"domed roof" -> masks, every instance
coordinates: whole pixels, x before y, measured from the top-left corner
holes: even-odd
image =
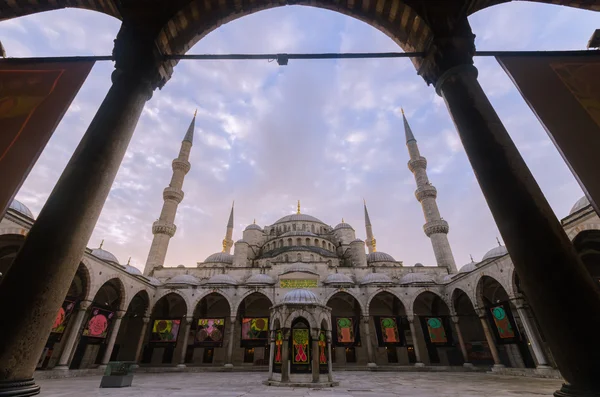
[[[92,250],[91,254],[96,257],[105,261],[114,263],[119,264],[119,262],[117,258],[111,253],[101,248],[97,248]]]
[[[305,214],[291,214],[293,215],[288,215],[281,218],[274,223],[277,224],[287,222],[305,221],[312,222],[317,222],[323,224],[325,223],[322,221],[312,216]]]
[[[235,242],[237,243],[244,243],[248,244],[248,242],[246,240],[240,239]]]
[[[253,224],[248,225],[245,229],[246,231],[249,230],[255,230],[262,231],[262,228],[258,225],[253,223]]]
[[[353,243],[359,243],[364,244],[364,241],[358,238],[354,240],[350,243],[352,244]]]
[[[425,266],[421,263],[417,263],[413,266],[416,267],[423,267]]]
[[[569,213],[569,215],[573,214],[586,207],[590,205],[590,203],[587,197],[585,196],[584,196],[578,200],[571,209]]]
[[[505,255],[509,253],[508,252],[505,246],[501,245],[498,246],[491,249],[483,256],[482,261],[489,259],[494,258],[500,257]]]
[[[208,285],[236,285],[239,283],[229,275],[227,274],[218,274],[213,276],[205,283]]]
[[[405,284],[426,283],[435,283],[434,277],[430,275],[425,273],[416,272],[414,273],[409,273],[403,276],[399,281],[400,284]]]
[[[448,274],[439,278],[442,284],[449,283],[456,274]]]
[[[156,278],[148,276],[144,276],[148,281],[151,284],[155,286],[159,286],[162,285],[162,282]]]
[[[323,283],[326,284],[347,284],[354,285],[354,282],[351,277],[345,274],[341,273],[332,273],[327,276]]]
[[[294,289],[287,293],[283,298],[282,303],[291,304],[319,304],[319,301],[316,295],[312,292],[308,290],[304,289]]]
[[[477,263],[473,261],[470,261],[472,262],[466,264],[459,269],[459,273],[466,273],[475,270]],[[498,248],[500,247],[495,247]],[[485,260],[485,257],[484,258]]]
[[[334,230],[347,229],[349,229],[354,230],[352,226],[350,224],[343,222],[341,223],[340,223],[334,227]]]
[[[204,263],[229,263],[229,264],[233,263],[234,255],[223,252],[219,252],[211,255],[205,259]]]
[[[266,274],[255,274],[251,276],[246,280],[246,284],[251,285],[271,285],[275,283],[274,279],[270,276]]]
[[[395,259],[390,255],[384,252],[378,251],[377,251],[367,255],[367,263],[376,262],[395,262]]]
[[[26,205],[19,201],[15,199],[13,199],[13,200],[9,206],[9,208],[14,210],[32,219],[34,219],[34,217],[32,213],[28,207]]]
[[[390,277],[386,274],[382,273],[369,273],[364,277],[360,283],[361,285],[376,284],[393,284],[393,282]]]
[[[142,275],[142,272],[137,268],[128,264],[126,265],[124,270],[128,273],[134,275]]]
[[[200,280],[195,277],[191,275],[184,274],[180,274],[172,277],[166,281],[166,284],[173,284],[198,285],[200,284]]]

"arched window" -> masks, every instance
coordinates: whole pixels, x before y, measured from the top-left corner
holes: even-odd
[[[305,231],[306,229],[306,224],[303,224],[302,226],[302,230]]]
[[[296,242],[297,244],[295,245],[300,246],[302,245],[302,240],[301,238],[297,238],[297,242]]]
[[[319,247],[319,243],[317,239],[314,239],[314,245],[317,247]]]
[[[287,254],[284,256],[284,258],[285,262],[289,262],[289,258]]]
[[[290,246],[291,248],[292,244],[292,239],[290,238],[288,238],[288,246]]]
[[[322,241],[322,248],[325,249],[326,248],[326,244],[325,241]]]
[[[282,248],[283,246],[283,240],[280,240],[279,243],[279,248]]]
[[[295,232],[296,230],[296,224],[292,224],[292,228]]]
[[[308,238],[306,238],[305,242],[306,240],[306,246],[310,246],[310,239]]]
[[[301,261],[302,259],[301,254],[299,253],[297,253],[297,261]]]
[[[310,261],[313,262],[314,262],[314,256],[312,253],[310,256]]]
[[[315,228],[314,224],[311,224],[311,232],[315,233],[313,232],[315,232]]]
[[[270,230],[270,235],[274,235],[275,234],[275,230],[273,229]]]

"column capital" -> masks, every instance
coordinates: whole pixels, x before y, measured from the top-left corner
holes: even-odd
[[[143,317],[142,320],[144,324],[148,324],[150,321],[151,320],[150,317]]]
[[[517,309],[525,309],[527,305],[526,301],[522,298],[513,298],[512,301],[516,308]]]
[[[485,308],[475,307],[474,309],[476,313],[479,318],[485,318],[486,316],[486,310]]]
[[[90,308],[93,303],[92,301],[87,300],[83,300],[79,302],[79,306],[78,310],[85,311]]]
[[[126,311],[122,310],[117,310],[115,313],[115,315],[116,319],[120,320],[126,315]]]
[[[416,317],[414,313],[411,313],[406,315],[407,319],[411,324],[414,323],[415,317]]]
[[[454,324],[458,324],[460,319],[458,315],[453,315],[452,314],[451,319]]]
[[[185,319],[188,324],[191,324],[193,322],[194,318],[193,316],[186,316]]]

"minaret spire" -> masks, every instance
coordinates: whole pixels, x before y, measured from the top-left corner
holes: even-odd
[[[178,205],[183,199],[184,195],[182,188],[185,176],[189,171],[191,167],[189,161],[189,157],[193,141],[195,125],[196,111],[183,139],[178,157],[172,161],[173,174],[169,186],[164,189],[163,194],[164,202],[159,219],[154,222],[152,226],[152,232],[154,236],[150,249],[144,270],[144,275],[152,275],[154,268],[164,265],[164,261],[166,257],[169,242],[176,232],[176,226],[174,222]]]
[[[222,242],[223,249],[222,252],[231,253],[231,249],[233,245],[232,234],[233,236],[234,218],[234,202],[233,201],[230,214],[227,225],[225,238]]]
[[[375,239],[372,231],[372,227],[367,208],[365,199],[363,199],[364,207],[364,212],[366,232],[367,237],[365,243],[368,249],[369,254],[376,252],[376,239]]]
[[[415,192],[416,199],[421,203],[426,222],[423,228],[425,233],[431,240],[436,261],[438,266],[446,267],[450,273],[456,273],[457,269],[453,255],[447,236],[449,229],[448,223],[442,219],[436,202],[437,192],[436,188],[430,183],[426,172],[427,164],[426,158],[420,155],[417,143],[409,124],[403,111],[402,112],[406,139],[406,143],[410,157],[408,164],[408,168],[414,175],[417,185],[417,189]]]

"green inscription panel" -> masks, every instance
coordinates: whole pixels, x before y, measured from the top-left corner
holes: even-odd
[[[318,281],[315,279],[280,279],[280,288],[316,288],[318,285]]]

